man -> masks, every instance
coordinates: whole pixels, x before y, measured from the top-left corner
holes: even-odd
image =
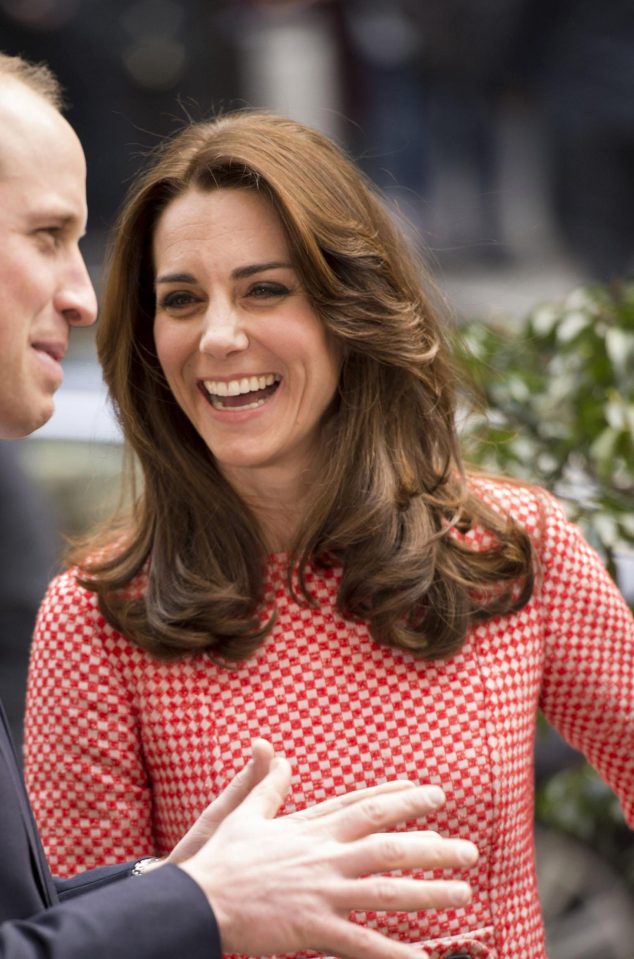
[[[253,759],[202,816],[164,862],[152,861],[106,867],[63,882],[51,878],[14,757],[4,714],[0,708],[0,959],[99,959],[103,957],[217,959],[222,951],[267,954],[309,949],[353,957],[406,959],[425,954],[348,921],[352,909],[419,909],[463,905],[470,893],[466,882],[427,882],[372,875],[402,868],[464,868],[477,858],[473,844],[414,831],[381,837],[374,833],[431,812],[444,801],[440,789],[397,782],[332,800],[291,816],[274,818],[288,790],[291,770],[263,739],[253,742]],[[96,299],[78,245],[86,224],[84,155],[77,137],[60,112],[60,90],[49,69],[0,54],[0,361],[0,438],[21,438],[41,426],[53,412],[53,396],[62,379],[61,363],[68,346],[70,327],[91,324],[97,315]]]

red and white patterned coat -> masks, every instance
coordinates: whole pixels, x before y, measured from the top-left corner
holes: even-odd
[[[392,935],[424,944],[432,956],[441,959],[459,951],[489,959],[543,959],[545,952],[533,861],[533,750],[538,706],[569,742],[580,748],[618,795],[629,823],[634,827],[634,621],[599,560],[555,502],[545,494],[506,484],[486,483],[482,494],[501,511],[510,513],[531,533],[542,570],[531,601],[520,611],[472,628],[462,651],[445,662],[423,662],[404,651],[382,648],[371,640],[364,625],[345,621],[334,606],[338,572],[312,570],[308,585],[320,603],[317,609],[292,601],[285,586],[283,556],[271,559],[270,581],[279,613],[273,633],[253,658],[228,672],[200,653],[172,663],[157,662],[103,622],[93,594],[78,587],[71,571],[52,582],[38,618],[31,665],[27,728],[27,776],[32,800],[52,869],[62,874],[144,854],[165,854],[244,762],[253,736],[265,736],[290,759],[295,773],[286,812],[350,789],[397,777],[440,784],[447,794],[447,805],[428,822],[429,828],[474,841],[480,850],[479,864],[467,875],[475,891],[469,907],[410,915],[360,914],[358,918]]]

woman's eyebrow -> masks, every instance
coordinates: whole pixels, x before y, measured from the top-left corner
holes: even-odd
[[[231,275],[233,279],[242,279],[247,278],[259,272],[275,269],[288,268],[294,267],[290,262],[276,261],[266,262],[267,263],[254,264],[234,269]]]
[[[183,283],[192,284],[196,283],[196,279],[192,274],[186,273],[166,273],[156,278],[155,283],[156,285],[164,283]]]
[[[264,271],[276,269],[293,268],[292,263],[280,261],[269,261],[271,262],[252,264],[237,268],[232,271],[231,276],[234,279],[243,279]],[[162,274],[155,279],[155,285],[176,283],[195,284],[197,281],[195,275],[188,273],[177,272]]]

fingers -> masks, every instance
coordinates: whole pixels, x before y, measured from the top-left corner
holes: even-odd
[[[441,909],[462,907],[468,904],[471,898],[471,888],[467,882],[452,880],[419,880],[408,878],[384,876],[380,876],[343,883],[333,896],[333,904],[342,913],[353,910],[374,911],[418,911],[430,909]]]
[[[287,793],[290,783],[290,766],[285,760],[274,758],[273,748],[265,739],[255,739],[252,744],[252,758],[223,791],[202,813],[187,833],[173,849],[167,861],[176,864],[182,864],[196,855],[233,813],[238,817],[244,814],[248,819],[254,815],[265,818],[274,818]],[[238,819],[238,824],[245,821]]]
[[[400,822],[411,821],[431,814],[443,805],[445,798],[443,791],[437,786],[428,785],[392,791],[381,795],[374,795],[352,804],[341,809],[333,815],[332,830],[334,836],[341,841],[351,841],[364,836],[393,827]]]
[[[468,869],[478,861],[478,851],[475,845],[468,840],[445,838],[433,833],[409,831],[386,833],[368,837],[355,843],[340,845],[337,856],[340,870],[346,876],[351,877],[392,871],[398,869],[418,869],[426,871],[448,869]]]
[[[266,740],[261,738],[257,738],[252,741],[251,745],[253,769],[253,781],[252,785],[259,783],[268,773],[271,762],[274,757],[274,751],[273,746]]]
[[[310,948],[316,951],[345,959],[429,959],[427,952],[417,944],[409,944],[390,939],[371,929],[343,919],[337,918],[323,924],[323,929],[319,929],[319,937],[315,944],[311,944]]]
[[[209,804],[186,834],[173,849],[167,861],[176,864],[181,863],[197,853],[204,843],[208,841],[228,815],[238,808],[252,790],[264,777],[268,771],[273,755],[273,747],[264,740],[255,740],[252,745],[252,758],[234,778],[217,798]]]
[[[258,815],[268,819],[274,818],[288,793],[291,780],[291,767],[287,760],[281,757],[275,757],[271,761],[267,774],[251,791],[241,804],[241,810],[246,814]]]
[[[273,758],[273,747],[265,740],[259,739],[252,742],[252,759],[241,769],[220,794],[206,809],[202,814],[199,821],[209,828],[219,823],[242,803],[252,790],[266,776]]]
[[[415,788],[415,784],[408,780],[393,780],[371,787],[364,788],[330,798],[293,814],[297,818],[305,820],[315,819],[332,814],[351,806],[363,800],[388,793],[398,792],[403,790]]]

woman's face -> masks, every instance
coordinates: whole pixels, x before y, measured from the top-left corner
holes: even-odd
[[[176,400],[214,456],[225,476],[238,488],[253,478],[253,470],[276,481],[297,478],[314,463],[320,440],[320,425],[336,391],[340,367],[339,354],[305,293],[294,265],[286,233],[274,208],[263,196],[246,189],[219,189],[206,192],[192,188],[168,205],[157,223],[153,243],[156,302],[154,334],[159,361]]]

